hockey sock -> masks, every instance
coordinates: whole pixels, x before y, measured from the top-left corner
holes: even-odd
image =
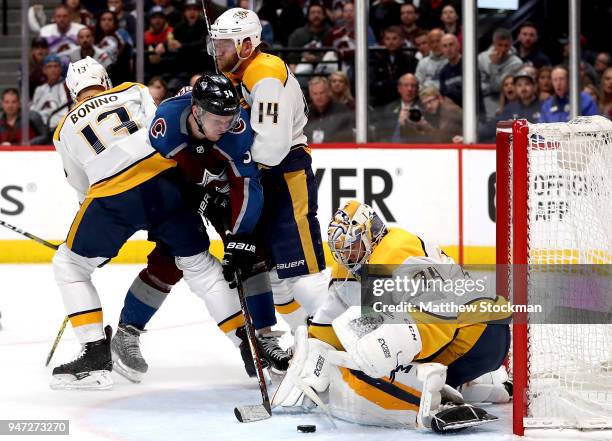
[[[269,280],[267,273],[260,273],[250,277],[244,282],[244,286],[246,294],[246,303],[252,318],[255,329],[260,329],[273,326],[277,323],[275,313],[273,296]]]
[[[120,323],[133,326],[140,330],[144,330],[147,324],[161,306],[170,291],[171,287],[155,280],[150,276],[145,268],[135,279],[127,293],[121,313],[120,318]]]

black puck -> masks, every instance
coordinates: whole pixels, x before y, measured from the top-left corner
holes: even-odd
[[[311,433],[316,432],[316,426],[314,425],[298,425],[297,428],[298,432],[305,433]]]

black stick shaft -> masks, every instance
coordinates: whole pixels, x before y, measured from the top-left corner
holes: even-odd
[[[235,275],[238,294],[242,311],[245,321],[245,325],[249,342],[257,371],[257,375],[261,394],[264,406],[269,413],[271,413],[271,407],[270,400],[268,395],[266,381],[263,372],[255,331],[248,308],[246,302],[243,285],[242,284],[242,274],[237,270]]]
[[[25,231],[2,220],[0,220],[0,225],[5,227],[36,242],[53,249],[56,250],[58,249],[58,245],[54,244],[43,239],[30,233]]]

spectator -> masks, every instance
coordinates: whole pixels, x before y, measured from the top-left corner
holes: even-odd
[[[370,5],[369,23],[372,28],[377,39],[382,39],[384,30],[391,26],[395,26],[400,25],[401,10],[401,4],[393,0],[376,0]]]
[[[419,33],[423,31],[422,29],[418,27],[417,23],[419,16],[418,8],[413,3],[403,3],[400,8],[400,26],[404,35],[406,46],[410,48],[416,48],[417,46],[415,39]]]
[[[415,74],[408,73],[399,78],[397,88],[399,96],[397,100],[390,103],[381,110],[377,119],[376,128],[378,136],[381,141],[398,142],[404,142],[413,141],[413,137],[417,135],[418,131],[415,125],[415,121],[419,121],[422,115],[419,106],[418,96],[419,84]]]
[[[478,66],[480,74],[485,107],[487,119],[491,119],[494,115],[497,109],[503,79],[509,74],[516,72],[522,65],[521,59],[512,52],[512,37],[509,30],[502,28],[498,28],[493,35],[493,41],[491,47],[485,51],[480,53],[478,57]]]
[[[70,9],[65,5],[61,4],[55,7],[54,14],[54,23],[43,26],[40,32],[40,37],[45,38],[48,42],[50,53],[56,53],[61,52],[72,48],[76,46],[78,31],[84,27],[83,25],[71,22],[70,17]]]
[[[444,34],[442,30],[438,29],[433,29],[428,34],[428,45],[431,52],[428,56],[419,61],[415,74],[422,88],[432,86],[439,90],[440,85],[439,80],[439,75],[441,70],[448,61],[443,57],[441,49],[441,39]]]
[[[44,58],[43,66],[43,70],[47,78],[47,82],[36,88],[30,109],[33,112],[37,112],[45,125],[49,130],[49,135],[57,127],[62,117],[68,113],[69,99],[69,94],[65,87],[62,75],[62,70],[61,61],[58,55],[51,54]]]
[[[594,63],[594,69],[597,75],[598,82],[600,83],[604,72],[608,67],[612,66],[611,61],[610,54],[606,52],[600,52],[597,56]]]
[[[124,82],[133,80],[131,65],[132,61],[132,47],[125,39],[123,35],[128,35],[119,29],[119,25],[117,17],[114,12],[107,10],[101,13],[98,19],[95,31],[95,45],[108,53],[111,59],[111,67],[108,72],[111,79],[114,84],[120,84]]]
[[[600,92],[597,88],[597,87],[592,84],[589,84],[585,86],[584,85],[583,92],[586,93],[591,96],[597,108],[599,114],[602,110],[601,104],[602,102],[602,95],[601,97]]]
[[[440,18],[443,24],[443,28],[442,28],[445,33],[452,34],[456,36],[459,42],[461,42],[462,35],[461,28],[460,20],[457,11],[453,5],[450,4],[445,6],[442,9]]]
[[[537,81],[537,86],[538,98],[541,103],[550,97],[553,93],[553,89],[552,85],[551,76],[552,68],[549,66],[544,66],[538,70]]]
[[[415,37],[415,46],[417,50],[415,57],[419,61],[426,57],[431,53],[428,41],[428,31],[424,30],[419,30]]]
[[[510,103],[515,101],[517,97],[515,92],[514,85],[514,78],[513,74],[508,74],[503,78],[502,82],[501,93],[500,93],[498,109],[496,114],[500,114],[505,106]]]
[[[325,12],[323,6],[317,3],[310,3],[307,12],[307,23],[303,26],[293,31],[289,37],[288,43],[288,47],[318,48],[322,47],[322,43],[327,37],[332,28],[326,21]],[[315,63],[319,62],[322,57],[322,53],[312,52],[293,52],[287,54],[286,61],[296,73],[311,73],[314,69]],[[301,62],[305,63],[298,67],[297,64]]]
[[[303,131],[312,143],[333,142],[346,142],[354,140],[353,132],[354,122],[354,118],[352,113],[348,107],[341,103],[333,100],[330,88],[329,81],[324,77],[317,76],[312,78],[309,82],[308,86],[311,103],[308,121]]]
[[[498,121],[519,119],[524,118],[533,123],[538,122],[540,118],[540,112],[541,106],[536,91],[536,85],[534,77],[524,71],[520,71],[514,77],[514,85],[516,92],[517,99],[506,104],[498,118]]]
[[[152,52],[147,56],[148,64],[148,70],[153,75],[160,75],[168,71],[170,67],[167,59],[162,58],[167,52],[172,45],[171,40],[174,40],[173,33],[173,27],[168,24],[166,18],[163,7],[155,6],[149,12],[149,19],[150,27],[144,34],[145,51]]]
[[[392,26],[384,30],[383,39],[384,51],[378,51],[373,53],[371,62],[372,70],[372,77],[370,90],[373,100],[373,105],[376,106],[386,105],[397,98],[397,82],[400,77],[406,73],[414,73],[418,62],[413,56],[409,55],[403,51],[404,42],[403,39],[403,34],[399,26]]]
[[[168,88],[167,84],[162,77],[158,76],[153,76],[149,81],[147,85],[153,99],[156,105],[159,106],[160,103],[168,97]]]
[[[442,97],[437,89],[433,87],[426,87],[419,94],[420,101],[423,112],[422,118],[416,122],[419,132],[430,142],[444,143],[451,142],[455,136],[461,135],[462,131],[462,109],[454,103],[450,99]]]
[[[153,7],[148,11],[150,16],[153,9],[161,9],[168,24],[173,28],[181,19],[181,13],[173,4],[172,0],[153,0]]]
[[[462,99],[463,95],[462,60],[458,38],[452,34],[445,34],[441,40],[441,48],[442,54],[447,61],[441,70],[439,79],[440,83],[440,92],[442,96],[450,98],[455,104],[461,107],[463,103]]]
[[[20,102],[18,90],[14,88],[8,88],[3,91],[2,96],[2,112],[0,115],[0,145],[20,145],[22,142]],[[29,123],[29,135],[28,137],[30,141],[35,141],[37,136],[43,127],[37,127],[38,131],[34,129],[33,123]]]
[[[420,7],[420,13],[419,26],[425,29],[443,28],[443,24],[441,20],[442,11],[445,6],[451,4],[456,6],[457,2],[449,0],[422,0],[419,5]]]
[[[273,33],[276,37],[276,41],[282,46],[287,46],[289,36],[294,30],[299,28],[305,24],[306,20],[302,7],[299,0],[268,0],[261,3],[262,7],[257,11],[260,21],[265,21],[269,22],[273,29]]]
[[[39,37],[32,39],[29,67],[29,86],[30,98],[32,98],[35,88],[47,81],[43,71],[43,63],[44,59],[49,53],[49,47],[46,39]]]
[[[187,82],[188,77],[197,72],[210,71],[214,70],[214,59],[206,53],[206,41],[207,31],[205,22],[201,16],[201,4],[199,0],[187,0],[184,6],[183,19],[176,27],[173,32],[174,40],[168,40],[168,47],[170,51],[178,51],[175,66],[176,77],[173,79],[175,84],[170,84],[170,89],[177,89],[181,85]]]
[[[123,0],[108,0],[107,2],[108,10],[115,13],[118,20],[119,28],[125,30],[130,37],[131,41],[131,46],[136,40],[136,30],[137,22],[135,16],[125,11],[125,8]]]
[[[82,7],[80,0],[64,0],[62,4],[65,4],[69,10],[70,20],[71,22],[83,25],[89,27],[93,26],[93,15],[87,9]]]
[[[353,71],[353,66],[355,43],[354,10],[354,5],[350,2],[346,2],[343,7],[343,13],[344,25],[333,27],[324,42],[326,46],[333,46],[339,53],[339,57],[343,62],[342,69],[349,74],[349,78],[354,78]],[[376,44],[376,40],[372,29],[368,26],[367,36],[368,46],[372,46]],[[327,55],[323,57],[326,60],[330,59]]]
[[[552,69],[551,77],[554,93],[554,95],[547,99],[542,105],[540,118],[540,122],[544,123],[555,122],[565,122],[569,121],[570,108],[569,99],[569,89],[568,84],[569,74],[567,69],[563,66],[558,66]],[[596,105],[591,96],[584,92],[580,92],[580,114],[586,116],[595,115],[599,113]]]
[[[520,26],[516,46],[517,54],[524,63],[529,63],[539,69],[544,66],[550,66],[551,64],[549,57],[537,48],[538,37],[538,30],[534,23],[526,22]]]
[[[602,110],[602,114],[612,119],[612,67],[608,67],[602,74],[601,85],[601,92],[602,100],[601,104]]]
[[[354,110],[355,108],[355,101],[352,95],[349,82],[348,76],[342,71],[337,71],[330,74],[329,78],[331,91],[332,95],[332,99],[346,105],[349,109]]]
[[[77,35],[77,46],[72,49],[62,52],[58,55],[68,58],[71,62],[75,62],[88,56],[96,60],[106,68],[108,68],[112,61],[108,53],[94,45],[94,37],[92,31],[87,27],[80,30]]]

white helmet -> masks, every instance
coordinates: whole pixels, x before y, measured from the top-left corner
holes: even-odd
[[[211,27],[210,32],[210,36],[213,40],[228,39],[232,39],[236,47],[238,54],[243,41],[249,37],[254,48],[258,47],[261,42],[262,27],[258,16],[254,11],[241,8],[232,8],[220,15],[215,21]]]
[[[66,84],[70,92],[72,100],[76,101],[77,94],[86,88],[94,86],[102,86],[106,90],[112,88],[112,84],[104,67],[98,62],[89,56],[81,60],[69,64],[66,80]]]

